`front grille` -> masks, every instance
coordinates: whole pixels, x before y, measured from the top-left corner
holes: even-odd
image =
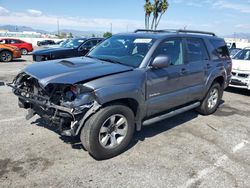
[[[242,83],[240,80],[232,79],[231,82],[232,85],[244,86],[248,86],[247,85],[246,83]]]
[[[247,78],[249,75],[247,74],[238,74],[239,77]]]

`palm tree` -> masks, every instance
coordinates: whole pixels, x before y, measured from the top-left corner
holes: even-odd
[[[151,29],[155,29],[156,30],[164,13],[166,12],[169,6],[169,4],[167,0],[154,0],[154,1],[153,5],[150,0],[145,0],[144,8],[145,14],[145,29],[149,29],[150,27],[149,25],[150,19],[151,14],[153,13],[153,18],[151,23]]]
[[[153,19],[151,24],[151,28],[153,31],[154,27],[154,26],[157,21],[159,8],[160,0],[154,0],[153,9]]]
[[[149,23],[151,14],[153,11],[153,6],[150,1],[151,0],[146,0],[146,2],[144,6],[145,16],[145,29],[149,29]]]
[[[159,24],[163,14],[166,12],[169,6],[169,4],[167,0],[162,0],[164,1],[161,1],[159,8],[160,17],[159,18],[157,22],[155,22],[155,30],[156,30]]]

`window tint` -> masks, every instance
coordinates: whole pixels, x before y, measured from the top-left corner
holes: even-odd
[[[86,41],[88,42],[84,43],[83,47],[86,48],[90,49],[90,48],[94,47],[93,46],[92,42],[94,41]]]
[[[179,65],[183,64],[183,55],[182,40],[180,39],[171,39],[161,43],[156,52],[156,56],[159,55],[165,55],[169,56],[171,63],[171,65]]]
[[[7,40],[3,39],[1,41],[0,39],[0,44],[7,44]]]
[[[208,60],[209,58],[206,48],[202,39],[194,38],[189,38],[185,41],[187,41],[187,51],[188,59],[190,63],[193,62]]]
[[[229,52],[226,44],[223,40],[210,40],[210,41],[212,45],[215,49],[214,51],[213,49],[213,59],[223,59],[230,58]]]
[[[16,44],[21,42],[19,40],[11,39],[10,42],[10,44]]]

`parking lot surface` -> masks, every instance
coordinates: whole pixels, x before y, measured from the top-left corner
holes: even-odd
[[[243,90],[229,88],[224,94],[223,100],[218,110],[214,115],[206,116],[199,115],[194,111],[190,111],[158,123],[143,128],[141,132],[135,134],[133,141],[127,151],[111,160],[97,161],[82,149],[79,139],[75,138],[62,137],[58,135],[56,127],[47,124],[36,116],[29,121],[25,120],[26,111],[17,107],[17,98],[11,93],[11,89],[5,86],[0,86],[0,187],[101,187],[184,187],[221,187],[229,188],[234,187],[250,187],[250,92]],[[0,63],[0,80],[9,81],[24,67],[31,62],[31,55],[11,63]]]

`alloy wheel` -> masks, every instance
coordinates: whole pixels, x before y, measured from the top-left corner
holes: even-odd
[[[103,148],[104,147],[106,149],[112,149],[118,146],[123,141],[127,134],[128,130],[128,124],[127,120],[123,115],[119,114],[116,114],[109,117],[109,118],[105,120],[100,129],[99,136],[99,142]]]

